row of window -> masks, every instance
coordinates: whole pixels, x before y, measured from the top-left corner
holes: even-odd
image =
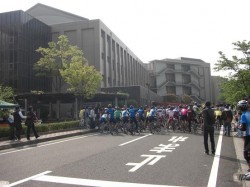
[[[104,74],[108,73],[108,80],[107,80],[109,85],[105,85],[105,78],[104,81],[104,85],[107,86],[111,86],[134,85],[145,85],[149,77],[148,71],[131,55],[128,53],[127,49],[125,49],[117,43],[108,35],[102,30],[101,35],[101,49],[102,53],[101,53],[103,68],[105,69],[101,70]]]
[[[166,86],[166,93],[169,94],[175,94],[176,96],[176,87],[174,86]],[[191,87],[183,86],[182,89],[182,93],[188,95],[192,95],[192,92]]]

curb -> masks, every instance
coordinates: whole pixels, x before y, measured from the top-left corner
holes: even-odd
[[[244,180],[239,180],[238,176],[246,173],[246,172],[248,168],[247,163],[244,158],[243,153],[243,144],[244,146],[243,140],[244,139],[240,138],[234,136],[237,133],[233,133],[233,139],[235,149],[236,153],[236,155],[238,162],[240,170],[236,175],[237,176],[237,180],[244,186],[242,187],[250,187],[250,181]]]
[[[22,142],[17,142],[4,145],[2,145],[0,146],[0,150],[5,150],[5,149],[21,147],[28,145],[31,145],[44,142],[49,141],[55,140],[58,139],[66,138],[70,137],[75,136],[86,134],[97,132],[99,130],[92,129],[94,130],[89,130],[81,132],[78,132],[66,134],[60,135],[44,138],[28,141]]]

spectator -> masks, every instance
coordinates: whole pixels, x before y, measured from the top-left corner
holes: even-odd
[[[13,113],[14,119],[14,123],[16,130],[16,136],[19,142],[21,140],[21,136],[22,126],[21,122],[22,124],[22,120],[26,119],[27,117],[23,115],[20,109],[20,107],[16,107],[14,114]]]
[[[16,140],[17,139],[15,135],[15,129],[14,120],[14,116],[13,115],[14,111],[10,110],[9,115],[7,120],[9,125],[10,131],[10,140]]]
[[[85,119],[84,121],[85,115],[85,109],[83,106],[79,113],[80,125],[80,126],[84,126],[84,125]]]
[[[36,121],[38,120],[35,113],[33,111],[33,107],[32,106],[28,107],[27,117],[25,123],[27,126],[27,140],[30,140],[30,130],[31,128],[36,138],[36,139],[40,136],[37,133],[35,126],[34,122],[35,124],[35,120]]]
[[[90,120],[90,128],[93,129],[95,128],[95,123],[94,125],[95,121],[95,113],[94,108],[90,108],[89,118]]]
[[[224,135],[226,135],[230,136],[231,128],[231,123],[233,119],[233,114],[230,108],[229,109],[229,105],[226,105],[224,111],[222,113],[222,118],[224,121]]]
[[[214,156],[215,152],[215,148],[214,133],[214,129],[215,117],[213,109],[211,109],[211,104],[208,100],[205,104],[205,108],[202,112],[202,113],[204,120],[204,144],[205,152],[208,156],[209,155],[208,140],[208,135],[210,136],[211,148],[212,153]]]

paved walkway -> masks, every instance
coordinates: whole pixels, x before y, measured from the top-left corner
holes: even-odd
[[[26,137],[22,136],[21,141],[5,140],[1,141],[0,139],[0,150],[9,149],[9,148],[25,146],[25,145],[29,145],[40,142],[44,142],[53,140],[63,138],[79,135],[95,132],[97,131],[94,128],[93,130],[87,129],[75,129],[77,130],[64,131],[60,132],[52,133],[45,134],[39,133],[40,137],[37,139],[33,136],[31,136],[30,140],[27,140]]]

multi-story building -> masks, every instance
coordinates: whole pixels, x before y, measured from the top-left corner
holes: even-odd
[[[169,59],[157,60],[151,61],[148,67],[152,74],[151,86],[157,94],[161,96],[165,96],[169,94],[173,94],[178,96],[187,95],[191,95],[192,99],[199,102],[212,99],[211,92],[211,81],[210,64],[198,59],[188,58],[184,58],[182,57],[178,59]]]
[[[39,60],[40,56],[35,51],[39,46],[45,47],[50,40],[51,42],[51,31],[50,27],[21,10],[20,11],[16,11],[4,13],[0,13],[0,80],[0,84],[11,87],[18,93],[30,92],[30,90],[40,90],[47,91],[51,89],[51,85],[47,78],[37,77],[34,72],[33,67],[34,63]]]
[[[103,80],[100,87],[105,88],[123,86],[138,85],[146,87],[146,86],[149,81],[149,73],[147,69],[143,64],[143,63],[121,40],[100,20],[91,20],[66,12],[42,4],[38,4],[26,11],[26,12],[52,28],[52,40],[57,41],[59,35],[66,35],[71,43],[72,44],[77,46],[83,50],[85,56],[88,61],[89,65],[93,65],[96,69],[100,71],[103,76]]]

